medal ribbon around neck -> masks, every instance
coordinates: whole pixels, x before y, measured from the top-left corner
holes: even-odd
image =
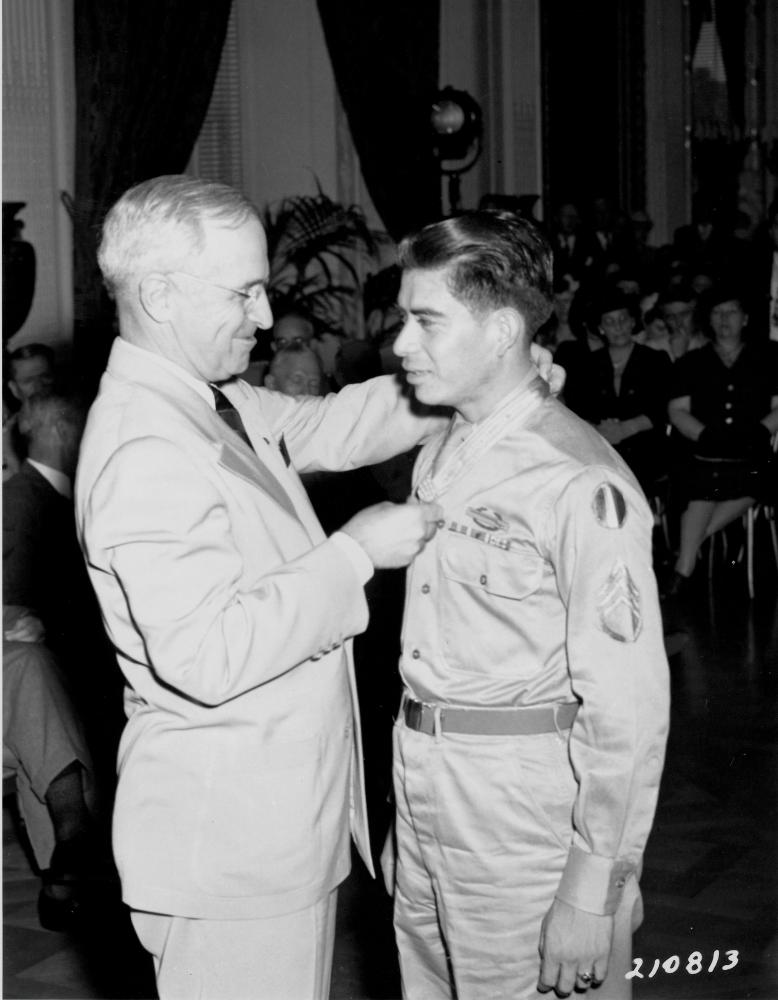
[[[438,449],[431,448],[422,457],[417,476],[415,490],[416,498],[422,502],[432,502],[441,495],[491,448],[506,435],[515,423],[525,418],[537,407],[548,394],[548,386],[535,372],[531,372],[520,384],[505,397],[495,410],[475,426],[471,432],[450,454],[441,467],[433,474],[435,460],[453,431],[454,418],[453,416],[446,436]]]

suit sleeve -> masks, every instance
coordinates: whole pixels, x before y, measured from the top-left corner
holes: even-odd
[[[276,437],[283,436],[295,468],[300,472],[323,471],[341,471],[378,463],[410,450],[441,429],[447,421],[447,416],[434,415],[413,403],[403,391],[399,380],[392,376],[381,376],[360,384],[346,386],[337,393],[322,398],[308,397],[296,399],[266,390],[257,390],[264,416]]]
[[[248,590],[242,557],[233,539],[225,499],[217,486],[183,450],[162,439],[147,438],[130,441],[115,452],[90,491],[83,518],[84,551],[98,592],[115,578],[119,592],[108,602],[129,627],[126,632],[140,634],[144,649],[136,651],[165,684],[205,705],[218,705],[285,672],[304,661],[327,653],[366,627],[368,615],[363,589],[347,555],[330,539],[286,563],[273,562]],[[268,529],[257,515],[257,545],[268,544]]]
[[[609,468],[589,467],[572,481],[557,500],[549,520],[549,545],[568,619],[567,653],[572,687],[581,704],[571,732],[570,755],[579,788],[573,814],[574,837],[557,896],[586,912],[614,913],[629,874],[638,872],[655,810],[668,730],[669,680],[655,580],[651,563],[651,516],[636,488]]]

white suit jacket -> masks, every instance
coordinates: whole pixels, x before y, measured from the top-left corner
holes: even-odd
[[[360,736],[350,637],[365,629],[369,612],[354,564],[336,542],[326,539],[294,470],[287,467],[276,443],[282,436],[297,469],[344,469],[381,460],[412,447],[440,423],[413,416],[394,379],[387,377],[345,389],[336,396],[299,401],[236,381],[222,388],[241,412],[254,452],[223,421],[195,389],[147,354],[117,339],[86,426],[76,484],[77,523],[88,569],[125,678],[128,722],[121,742],[113,843],[126,903],[133,908],[192,917],[247,918],[289,912],[315,901],[345,878],[350,866],[349,830],[369,868]]]

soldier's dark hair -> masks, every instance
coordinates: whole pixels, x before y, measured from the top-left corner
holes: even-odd
[[[550,316],[553,308],[552,250],[546,238],[535,224],[510,212],[481,210],[467,212],[426,226],[401,241],[398,254],[401,267],[406,270],[446,270],[446,280],[451,293],[477,315],[503,307],[513,307],[523,316],[530,338]]]

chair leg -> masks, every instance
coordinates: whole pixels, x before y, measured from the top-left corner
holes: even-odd
[[[775,558],[776,568],[778,568],[778,531],[776,528],[776,512],[775,508],[766,508],[766,513],[770,529],[774,556]]]
[[[747,564],[747,573],[749,597],[753,600],[754,596],[754,575],[753,571],[754,543],[754,520],[755,516],[754,509],[752,505],[746,513],[746,542]]]

